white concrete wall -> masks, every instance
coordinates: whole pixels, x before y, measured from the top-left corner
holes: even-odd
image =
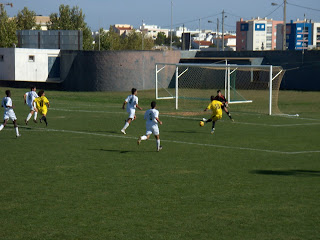
[[[42,49],[17,48],[16,48],[15,51],[15,81],[23,81],[42,82],[51,81],[48,78],[48,56],[59,56],[60,50]],[[30,56],[34,56],[34,61],[30,61]],[[59,79],[54,79],[57,80]]]
[[[15,49],[13,48],[0,48],[0,80],[15,80],[15,57],[14,53]]]

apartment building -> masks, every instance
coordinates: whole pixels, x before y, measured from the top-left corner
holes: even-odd
[[[312,44],[314,48],[320,49],[320,23],[313,23],[313,40]]]
[[[167,38],[169,35],[169,29],[163,29],[159,27],[156,25],[150,25],[142,24],[144,25],[140,26],[140,30],[144,35],[153,39],[154,41],[157,38],[158,34],[158,33],[162,32]]]
[[[286,43],[287,49],[292,50],[305,50],[309,48],[312,48],[313,42],[313,23],[310,21],[305,20],[301,21],[299,19],[295,22],[291,21],[291,22],[286,24]],[[278,26],[277,39],[277,44],[276,49],[278,50],[282,50],[283,34],[283,24],[279,24]]]
[[[42,16],[40,15],[35,17],[36,24],[40,26],[40,30],[48,30],[47,24],[50,20],[50,17],[48,16]],[[35,29],[34,27],[33,30]]]
[[[241,17],[240,21],[237,21],[236,30],[236,51],[244,51],[248,50],[251,51],[268,50],[272,50],[276,49],[277,33],[277,25],[283,21],[276,21],[271,19],[263,18],[258,18],[260,17],[245,21]]]
[[[131,32],[135,30],[134,29],[132,25],[126,24],[116,24],[112,26],[112,27],[115,32],[116,33],[120,35],[121,37],[122,35],[126,36],[131,33]]]

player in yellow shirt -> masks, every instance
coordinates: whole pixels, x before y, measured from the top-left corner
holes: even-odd
[[[211,110],[212,110],[212,114],[209,119],[202,118],[205,123],[211,122],[212,120],[212,127],[211,134],[213,134],[215,130],[215,122],[220,119],[222,118],[222,108],[224,105],[225,104],[219,101],[213,99],[216,97],[212,96],[210,98],[211,102],[204,111]]]
[[[45,97],[45,92],[42,90],[38,92],[38,96],[40,97],[35,98],[34,101],[36,103],[36,107],[38,110],[38,112],[43,116],[40,118],[40,122],[41,124],[42,120],[46,123],[46,127],[48,124],[46,117],[48,110],[48,109],[50,106],[49,100]]]

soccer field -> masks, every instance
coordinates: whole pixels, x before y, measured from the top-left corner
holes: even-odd
[[[236,122],[231,122],[225,113],[217,123],[214,135],[210,135],[210,124],[199,128],[199,120],[211,113],[197,114],[209,104],[204,100],[202,108],[194,112],[174,111],[174,100],[157,100],[157,106],[163,124],[160,128],[162,151],[157,152],[154,136],[137,146],[137,138],[145,133],[144,111],[137,110],[137,118],[126,131],[127,136],[120,133],[128,113],[120,108],[128,92],[117,93],[99,92],[69,92],[47,91],[46,95],[51,105],[47,117],[49,125],[31,122],[26,126],[24,122],[29,110],[23,103],[23,95],[28,89],[11,89],[21,137],[16,139],[13,124],[8,124],[0,133],[0,239],[8,240],[95,239],[99,240],[112,239],[205,239],[314,240],[320,237],[320,209],[319,205],[320,189],[320,92],[307,93],[288,91],[279,93],[279,107],[283,113],[299,114],[299,117],[275,116],[234,111],[232,104],[229,109]],[[139,105],[146,111],[154,97],[154,91],[138,91]],[[7,88],[0,87],[1,99]],[[238,105],[234,110],[242,107]]]

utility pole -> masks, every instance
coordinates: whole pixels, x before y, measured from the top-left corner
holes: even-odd
[[[216,42],[217,46],[215,47],[217,47],[217,51],[219,51],[219,18],[217,18],[217,29],[216,38]]]
[[[185,50],[185,40],[184,27],[184,23],[183,25],[183,32],[182,37],[183,35],[182,40],[182,50]]]
[[[222,51],[224,51],[224,22],[225,14],[224,16],[225,12],[223,9],[222,14]]]
[[[99,33],[98,37],[99,43],[98,41],[99,45],[98,44],[99,48],[98,50],[100,51],[100,43],[101,45],[100,39],[100,35],[101,33],[99,28],[98,35]]]
[[[0,14],[2,14],[2,7],[6,5],[13,7],[13,3],[0,3]]]
[[[170,33],[171,31],[170,36],[170,50],[172,50],[172,34],[173,20],[173,1],[171,1],[171,26]]]
[[[142,20],[141,35],[142,33],[141,37],[142,35],[142,50],[144,50],[144,36],[143,32],[144,28],[144,20]]]
[[[287,0],[284,0],[284,6],[283,10],[284,8],[283,17],[283,51],[287,50],[286,49],[286,8]]]
[[[201,19],[199,19],[199,49],[200,51],[201,42],[200,42],[201,28]]]

